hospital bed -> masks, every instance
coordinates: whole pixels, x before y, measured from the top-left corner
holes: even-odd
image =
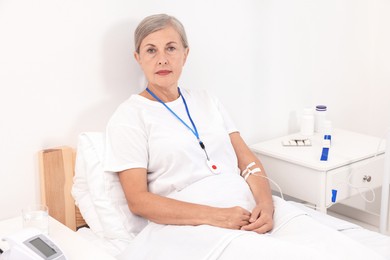
[[[135,236],[138,231],[136,225],[143,226],[145,220],[131,214],[128,208],[117,174],[103,171],[102,162],[104,143],[104,135],[99,132],[88,132],[80,135],[77,150],[71,147],[66,146],[50,149],[46,149],[39,152],[39,157],[41,177],[41,190],[42,202],[49,206],[51,216],[105,250],[114,256],[118,255]],[[371,231],[350,222],[333,217],[308,208],[301,204],[294,202],[290,203],[306,212],[310,216],[316,220],[356,241],[362,246],[370,248],[387,259],[390,259],[390,237],[376,232]]]

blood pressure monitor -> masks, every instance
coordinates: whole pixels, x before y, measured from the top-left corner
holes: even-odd
[[[59,248],[50,238],[43,234],[37,229],[33,228],[27,228],[8,236],[3,239],[9,243],[10,248],[1,255],[0,256],[0,260],[17,260],[21,259],[30,260],[67,260],[63,253]]]

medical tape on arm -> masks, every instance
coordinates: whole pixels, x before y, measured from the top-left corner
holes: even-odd
[[[253,174],[261,172],[261,169],[258,167],[257,167],[253,169],[249,169],[252,167],[256,165],[256,163],[254,162],[252,162],[249,164],[248,165],[244,171],[242,171],[241,175],[246,181],[248,177]]]

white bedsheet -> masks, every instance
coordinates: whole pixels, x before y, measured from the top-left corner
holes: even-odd
[[[198,226],[185,226],[163,225],[151,223],[138,235],[122,253],[118,255],[118,259],[168,259],[205,260],[218,259],[222,260],[233,259],[341,259],[373,259],[380,260],[384,259],[369,248],[343,235],[335,229],[317,222],[303,210],[277,197],[274,197],[275,208],[274,221],[274,228],[270,234],[261,235],[251,232],[218,228],[206,225]],[[249,189],[241,177],[234,175],[221,175],[206,178],[185,188],[171,195],[170,197],[186,201],[221,207],[227,207],[239,205],[249,210],[253,208],[254,202]]]
[[[233,240],[222,250],[214,250],[213,254],[209,254],[209,259],[216,258],[219,254],[219,260],[253,259],[254,256],[259,257],[254,259],[259,259],[262,254],[267,254],[268,259],[284,259],[280,256],[275,256],[280,250],[282,244],[284,248],[283,252],[288,252],[288,259],[294,259],[293,254],[299,254],[294,258],[301,259],[318,259],[314,257],[319,252],[300,245],[294,244],[294,241],[283,241],[282,235],[286,237],[283,239],[289,239],[288,233],[297,233],[291,230],[294,229],[300,230],[303,226],[308,226],[308,217],[299,217],[295,214],[296,210],[292,207],[286,207],[286,212],[290,211],[291,222],[286,223],[286,229],[280,228],[279,238],[274,238],[270,235],[259,236],[255,234],[240,236]],[[328,227],[327,232],[331,229],[336,230],[340,230],[341,235],[345,235],[355,242],[354,247],[359,248],[363,248],[367,247],[384,257],[384,259],[390,259],[390,237],[362,228],[355,224],[315,211],[295,202],[288,202],[288,203],[302,208],[312,220],[319,222]],[[198,244],[188,244],[186,238],[189,234],[183,229],[182,233],[183,238],[178,241],[173,241],[167,240],[165,244],[157,243],[160,246],[156,248],[148,247],[147,251],[153,250],[158,256],[156,259],[164,259],[158,257],[163,256],[162,252],[166,250],[171,259],[175,259],[170,251],[174,251],[176,247],[180,247],[189,245],[187,253],[192,256],[193,250],[197,251],[202,249]],[[122,260],[128,256],[120,249],[124,247],[121,241],[111,241],[103,240],[94,234],[91,230],[83,228],[77,232],[114,256],[116,256],[122,253]],[[212,234],[205,225],[196,228],[203,236]],[[369,251],[370,259],[382,259],[373,253]],[[168,245],[169,250],[165,246],[166,243],[175,245],[176,246]],[[320,234],[318,229],[313,233]],[[342,236],[342,240],[347,239]],[[253,242],[257,245],[253,247]],[[132,250],[127,247],[127,251]],[[154,256],[152,251],[150,256]],[[126,258],[129,259],[138,259],[136,258]],[[294,240],[292,236],[289,237]],[[153,259],[152,257],[147,259]]]
[[[167,259],[206,260],[216,259],[223,260],[244,259],[248,260],[263,259],[327,259],[343,259],[372,259],[379,260],[386,259],[371,249],[333,229],[320,223],[308,215],[298,213],[289,203],[276,199],[276,214],[275,230],[269,234],[261,235],[250,232],[222,229],[204,225],[195,227],[189,226],[174,226],[160,225],[152,223],[141,233],[123,253],[119,255],[117,259]],[[288,218],[279,213],[289,207]]]
[[[370,248],[379,254],[385,257],[385,259],[390,259],[390,237],[382,234],[365,229],[361,228],[357,228],[359,229],[350,229],[342,231],[343,234],[354,240],[359,242],[364,245]]]
[[[270,236],[265,238],[258,235],[246,236],[239,237],[231,242],[224,251],[218,260],[248,259],[246,260],[265,259],[318,259],[322,260],[329,259],[351,260],[362,259],[386,259],[381,256],[357,241],[351,239],[340,232],[334,230],[325,225],[321,225],[314,219],[306,215],[302,215],[291,220],[278,231]]]
[[[355,224],[314,210],[305,206],[305,205],[295,202],[289,202],[303,210],[311,217],[317,221],[335,230],[339,231],[350,238],[370,248],[376,252],[383,256],[387,259],[390,259],[390,237],[376,232],[365,229],[360,226]]]

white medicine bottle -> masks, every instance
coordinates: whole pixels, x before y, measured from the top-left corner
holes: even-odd
[[[318,105],[316,106],[315,119],[315,132],[322,133],[324,130],[324,124],[326,120],[327,108],[325,105]]]
[[[309,108],[305,108],[303,111],[301,118],[300,127],[300,131],[301,135],[308,136],[313,135],[314,133],[314,118],[313,109]]]

